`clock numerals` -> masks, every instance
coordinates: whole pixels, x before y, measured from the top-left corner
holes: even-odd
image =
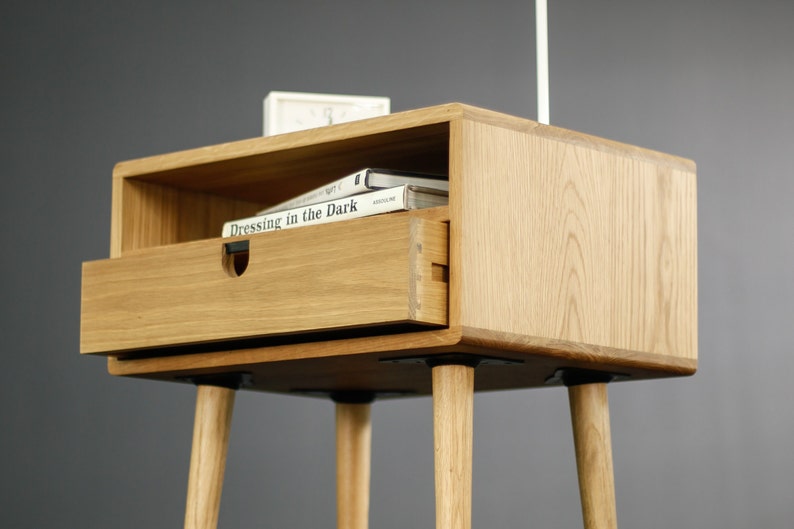
[[[308,110],[308,118],[304,118],[300,116],[295,117],[294,122],[297,125],[310,127],[324,125],[331,125],[336,123],[343,122],[347,112],[343,110],[339,110],[327,105],[319,111],[315,109]]]
[[[346,114],[346,111],[342,110],[335,112],[335,108],[328,106],[323,109],[323,116],[326,121],[325,125],[331,125],[335,123],[340,122],[343,120]]]

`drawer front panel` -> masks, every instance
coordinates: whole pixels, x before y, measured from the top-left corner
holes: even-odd
[[[206,240],[144,250],[121,258],[84,263],[83,270],[81,333],[81,352],[111,354],[188,345],[290,335],[299,343],[303,333],[395,326],[447,326],[448,224],[401,213],[244,237]]]

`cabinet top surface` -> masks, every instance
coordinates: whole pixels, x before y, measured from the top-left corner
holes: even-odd
[[[120,162],[115,166],[113,174],[115,178],[144,178],[148,175],[262,155],[348,141],[354,142],[361,138],[401,132],[420,135],[449,135],[449,123],[463,120],[491,125],[546,137],[569,143],[587,145],[597,149],[611,151],[634,158],[640,158],[694,172],[695,164],[686,159],[549,125],[543,125],[531,120],[460,103],[448,103],[441,105],[400,112],[384,116],[279,135],[241,140]]]

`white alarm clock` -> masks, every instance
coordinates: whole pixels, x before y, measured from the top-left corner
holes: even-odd
[[[390,98],[386,97],[327,94],[295,92],[270,91],[264,100],[263,111],[265,136],[290,132],[390,114]]]

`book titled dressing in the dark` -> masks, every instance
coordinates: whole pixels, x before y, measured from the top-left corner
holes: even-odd
[[[231,237],[326,223],[400,211],[448,205],[448,191],[412,185],[401,185],[384,189],[362,193],[337,199],[231,221],[224,223],[222,237]]]

